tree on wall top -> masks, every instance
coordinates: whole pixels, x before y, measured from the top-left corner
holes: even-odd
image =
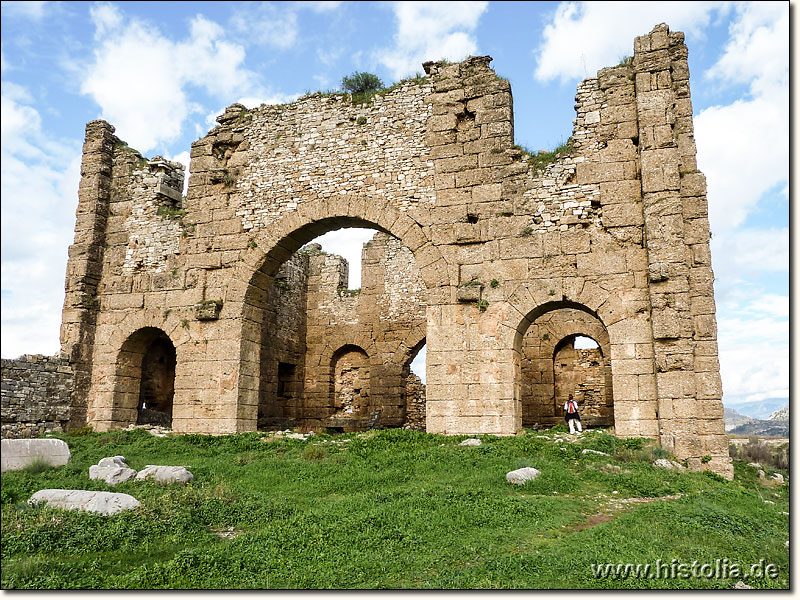
[[[348,76],[343,77],[341,83],[343,89],[348,92],[353,93],[368,93],[377,91],[383,88],[384,84],[377,75],[366,72],[355,72]]]
[[[370,96],[384,87],[383,83],[377,75],[366,72],[354,72],[349,76],[342,77],[341,85],[342,89],[352,94],[354,104],[366,101]]]

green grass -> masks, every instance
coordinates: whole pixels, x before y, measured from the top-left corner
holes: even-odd
[[[552,440],[554,432],[507,437],[482,436],[483,447],[458,447],[462,439],[402,430],[264,441],[262,433],[215,437],[196,435],[156,438],[141,430],[58,437],[69,443],[73,458],[67,466],[36,473],[17,471],[2,474],[2,588],[544,588],[731,587],[736,580],[594,579],[589,566],[596,562],[712,561],[717,558],[751,564],[763,559],[779,566],[778,580],[747,580],[754,587],[788,588],[788,515],[788,486],[773,489],[760,486],[755,469],[737,463],[734,483],[702,473],[664,471],[639,460],[657,455],[644,440],[621,440],[602,433],[588,433],[575,444]],[[135,495],[142,507],[110,517],[27,506],[27,498],[41,488],[109,489]],[[137,470],[148,464],[187,465],[196,477],[187,487],[135,481],[112,487],[88,479],[88,468],[102,457],[120,454]],[[663,496],[682,493],[680,499],[625,506],[610,522],[578,530],[612,498]],[[535,466],[543,475],[523,487],[506,483],[505,472],[524,466]],[[216,536],[212,530],[232,527],[242,534],[231,540]],[[600,470],[608,462],[622,467],[618,475]],[[612,457],[581,453],[582,447],[611,453]]]

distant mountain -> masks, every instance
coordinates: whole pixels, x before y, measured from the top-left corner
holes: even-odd
[[[756,419],[765,420],[769,418],[771,414],[789,404],[789,398],[769,398],[764,400],[732,404],[729,401],[724,403],[727,408],[732,408],[742,415]]]
[[[755,421],[750,417],[744,416],[732,408],[725,407],[724,410],[724,420],[726,433],[740,426]]]
[[[774,412],[769,416],[768,420],[773,421],[789,421],[789,407],[788,405]]]
[[[750,435],[780,437],[789,437],[789,421],[784,421],[754,420],[731,429],[728,433],[735,435]]]
[[[789,411],[788,400],[769,399],[765,401],[749,403],[732,407],[725,407],[724,416],[726,432],[737,435],[777,436],[788,437],[789,433]],[[774,402],[781,402],[781,406],[764,415],[764,409]],[[753,413],[765,416],[759,418],[751,418]],[[745,414],[740,413],[744,410],[752,411]]]

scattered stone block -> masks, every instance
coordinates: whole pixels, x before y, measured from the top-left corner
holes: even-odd
[[[464,440],[458,445],[462,446],[469,447],[475,447],[482,446],[482,442],[480,439],[474,438],[469,438]]]
[[[621,473],[621,468],[620,466],[609,464],[604,465],[600,470],[607,473],[617,474]]]
[[[113,485],[134,479],[138,473],[134,469],[119,467],[103,467],[96,465],[89,467],[89,478],[93,480],[104,480],[108,485]]]
[[[541,474],[539,470],[531,467],[524,467],[507,473],[506,478],[508,482],[518,485],[522,485],[537,478]]]
[[[151,479],[161,483],[180,483],[185,484],[191,482],[194,478],[193,474],[184,467],[180,466],[170,466],[148,465],[136,475],[136,480],[146,480]]]
[[[3,473],[8,470],[21,470],[37,461],[43,461],[54,467],[66,465],[70,459],[70,451],[66,442],[56,439],[3,439],[0,443],[0,469]]]
[[[125,510],[135,509],[140,506],[140,502],[133,497],[127,494],[98,491],[53,489],[47,489],[36,492],[29,500],[29,504],[36,504],[43,503],[52,508],[60,508],[68,510],[77,510],[100,514],[106,516],[116,514]]]
[[[588,454],[592,454],[604,456],[610,456],[609,454],[604,452],[591,449],[583,449],[581,453],[585,455]]]
[[[117,456],[103,458],[98,462],[96,466],[103,467],[118,467],[129,468],[124,457],[120,455],[115,455]]]
[[[94,465],[89,468],[89,477],[93,480],[104,480],[108,485],[113,485],[134,479],[138,473],[133,469],[129,468],[123,456],[117,456],[102,458],[97,465]]]

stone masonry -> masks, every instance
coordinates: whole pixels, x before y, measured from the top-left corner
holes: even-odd
[[[408,367],[425,338],[425,288],[411,252],[392,236],[378,231],[362,250],[362,289],[347,290],[349,264],[342,257],[322,252],[318,244],[307,245],[285,262],[276,276],[267,299],[261,347],[261,378],[258,427],[278,427],[327,428],[345,431],[361,430],[370,426],[397,427],[410,422],[417,424],[424,418],[415,407],[407,414],[406,389],[412,376]]]
[[[358,105],[347,95],[310,95],[288,105],[227,108],[214,129],[192,145],[188,194],[181,195],[182,166],[157,158],[148,161],[114,136],[114,127],[100,120],[87,124],[75,237],[68,264],[61,347],[76,372],[70,423],[108,429],[135,422],[145,356],[157,338],[167,337],[176,352],[171,425],[179,432],[226,433],[251,431],[270,420],[295,419],[299,426],[324,427],[344,404],[337,399],[336,361],[345,355],[370,388],[359,387],[359,427],[402,425],[408,408],[404,365],[424,338],[427,347],[425,429],[436,433],[514,435],[532,420],[558,418],[541,412],[556,394],[545,374],[574,334],[588,335],[598,342],[603,371],[603,405],[617,435],[653,437],[693,468],[733,476],[723,426],[705,179],[696,166],[687,56],[683,35],[661,24],[634,42],[633,58],[578,85],[572,143],[551,161],[534,160],[514,144],[512,87],[489,67],[491,57],[471,57],[458,64],[425,63],[426,76],[403,82]],[[292,320],[277,297],[285,262],[321,233],[348,226],[372,227],[385,234],[379,251],[386,261],[402,247],[412,254],[420,282],[404,290],[409,271],[388,267],[357,295],[339,294],[342,268],[330,256],[308,256],[306,310],[287,343],[279,326]],[[338,326],[350,328],[349,337],[330,338]],[[541,340],[548,326],[557,339]]]
[[[64,431],[70,416],[70,398],[74,385],[74,373],[69,361],[58,357],[50,357],[39,355],[24,355],[15,359],[2,359],[2,438],[24,438],[37,437],[47,432],[54,431],[59,432]]]

